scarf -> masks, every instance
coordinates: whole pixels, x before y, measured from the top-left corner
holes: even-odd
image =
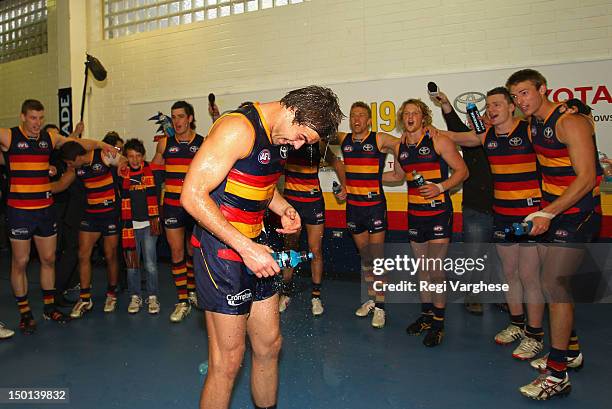
[[[127,268],[139,268],[139,259],[137,256],[132,217],[132,211],[130,195],[130,186],[139,184],[131,179],[135,176],[141,176],[141,184],[145,186],[148,213],[150,225],[150,235],[155,236],[160,235],[161,230],[157,194],[152,169],[148,162],[144,161],[139,170],[134,170],[127,166],[128,171],[122,176],[121,193],[122,245]]]

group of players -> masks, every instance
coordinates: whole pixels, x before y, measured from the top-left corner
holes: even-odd
[[[208,108],[215,121],[206,138],[196,133],[193,107],[180,100],[171,109],[175,135],[160,139],[152,165],[164,166],[165,183],[162,213],[149,203],[150,235],[161,214],[172,256],[172,272],[179,299],[170,320],[180,322],[190,311],[190,298],[204,309],[209,343],[209,370],[201,395],[201,408],[228,408],[234,381],[242,361],[247,333],[252,350],[252,390],[255,408],[275,408],[278,382],[278,357],[281,346],[279,315],[289,304],[288,284],[279,298],[275,278],[281,270],[270,254],[263,222],[266,209],[280,217],[278,232],[286,237],[288,246],[294,245],[304,223],[312,253],[312,315],[322,315],[321,284],[323,272],[322,243],[325,208],[318,173],[322,157],[334,167],[341,185],[335,197],[346,202],[346,221],[361,257],[361,270],[366,282],[373,282],[372,260],[385,240],[387,221],[383,182],[407,181],[409,237],[414,257],[443,258],[451,237],[453,210],[449,192],[469,177],[469,172],[455,145],[483,147],[489,161],[494,191],[494,237],[509,286],[510,325],[494,337],[501,344],[522,340],[513,355],[520,359],[531,359],[543,350],[542,318],[545,302],[549,302],[551,346],[549,354],[531,363],[544,373],[519,391],[534,400],[566,395],[571,391],[567,368],[581,368],[582,358],[573,327],[573,306],[560,277],[571,275],[581,260],[581,249],[564,243],[587,243],[595,237],[600,221],[598,178],[593,121],[564,104],[555,104],[547,99],[545,78],[534,69],[514,72],[505,86],[493,89],[486,96],[489,127],[485,133],[443,131],[433,127],[431,109],[418,98],[403,101],[397,116],[402,137],[371,131],[371,111],[367,104],[357,101],[350,107],[350,133],[336,132],[342,116],[336,96],[330,89],[312,86],[292,91],[279,101],[267,103],[247,103],[219,117],[215,104]],[[0,130],[0,143],[10,172],[9,217],[12,249],[11,280],[22,318],[20,328],[31,333],[35,324],[28,305],[25,273],[32,236],[38,248],[46,318],[64,323],[68,318],[53,305],[54,230],[48,212],[54,188],[48,180],[48,156],[51,149],[63,147],[62,155],[85,181],[88,201],[84,232],[94,233],[86,243],[94,244],[100,235],[117,236],[118,216],[105,208],[115,208],[119,200],[109,183],[110,166],[117,166],[121,175],[128,165],[111,146],[84,139],[73,140],[41,131],[43,107],[23,104],[20,127]],[[444,338],[445,294],[421,292],[421,314],[406,330],[411,335],[425,334],[424,345],[432,347],[440,344]],[[384,294],[368,288],[369,299],[355,311],[359,317],[372,313],[372,327],[383,328],[386,320]],[[77,318],[92,307],[89,284],[81,270],[81,298],[70,315]],[[529,235],[520,237],[505,233],[505,226],[528,219],[533,225]],[[419,279],[434,282],[445,279],[441,271],[419,271]],[[110,280],[105,310],[113,311],[116,300]],[[393,172],[383,172],[387,153],[395,157]],[[434,101],[444,109],[451,104],[441,92]],[[327,146],[338,143],[344,160],[339,160]],[[285,177],[283,195],[275,188],[282,173]],[[518,106],[526,119],[513,116]],[[427,181],[424,185],[414,178],[418,173]],[[130,206],[123,197],[122,214]],[[288,282],[292,272],[286,271],[283,278]],[[131,242],[124,228],[123,241]],[[528,313],[525,323],[524,302]]]

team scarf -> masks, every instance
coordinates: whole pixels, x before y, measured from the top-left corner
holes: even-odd
[[[127,166],[127,172],[122,177],[121,191],[122,203],[121,207],[122,229],[122,245],[127,268],[139,268],[139,261],[136,250],[136,243],[134,234],[130,193],[131,186],[136,185],[144,185],[146,189],[147,206],[150,225],[150,235],[155,236],[160,235],[161,230],[157,194],[152,169],[148,162],[145,161],[138,170],[134,170]],[[139,184],[133,177],[142,176]]]

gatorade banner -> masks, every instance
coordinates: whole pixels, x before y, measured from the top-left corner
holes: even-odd
[[[59,125],[61,133],[66,136],[71,134],[73,129],[72,110],[72,102],[71,87],[67,88],[63,88],[58,90],[59,113]]]

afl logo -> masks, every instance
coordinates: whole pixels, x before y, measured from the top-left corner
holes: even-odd
[[[454,101],[454,107],[460,112],[467,115],[467,103],[474,103],[477,107],[479,111],[483,111],[485,108],[485,95],[479,92],[470,92],[465,92],[456,97]]]
[[[100,164],[94,164],[93,166],[92,164],[92,169],[94,172],[98,172],[102,170],[102,165]]]
[[[78,169],[76,173],[77,173],[78,176],[83,176],[85,173],[85,171],[81,169]]]
[[[546,127],[543,134],[545,138],[549,138],[549,139],[553,137],[554,136],[554,132],[551,127]]]
[[[180,149],[176,146],[172,146],[174,147],[170,147],[168,151],[170,153],[177,153],[179,150]]]
[[[562,238],[566,238],[569,234],[566,230],[562,230],[560,229],[555,232],[555,235]]]
[[[269,164],[271,157],[270,152],[268,149],[264,149],[259,153],[258,158],[258,160],[260,163],[265,165]]]
[[[17,143],[17,148],[20,149],[27,149],[29,148],[29,144],[26,142],[21,142]]]
[[[534,137],[537,135],[537,126],[534,124],[532,124],[531,127],[530,132],[531,130],[531,136]]]
[[[403,152],[399,155],[399,159],[402,160],[404,160],[408,158],[408,156],[409,156],[407,152]]]
[[[441,225],[437,225],[433,227],[433,231],[436,232],[442,232],[444,228]]]
[[[190,152],[195,153],[198,151],[199,147],[197,146],[192,146],[189,148]]]
[[[289,147],[286,145],[284,145],[280,147],[280,155],[282,159],[286,159],[288,155],[288,153]]]
[[[499,146],[498,145],[496,141],[491,141],[487,144],[487,148],[490,149],[495,149]]]
[[[43,149],[47,149],[49,146],[49,145],[46,141],[43,141],[39,142],[39,148]]]
[[[369,144],[365,144],[364,146],[363,144],[363,151],[368,152],[372,152],[374,149],[373,145]]]
[[[418,152],[420,156],[421,154],[422,156],[430,154],[431,150],[427,147],[421,147]]]
[[[514,137],[509,140],[509,144],[512,146],[518,146],[522,144],[522,138],[518,137]]]
[[[353,147],[349,145],[348,145],[343,148],[343,152],[351,152],[353,151]]]

